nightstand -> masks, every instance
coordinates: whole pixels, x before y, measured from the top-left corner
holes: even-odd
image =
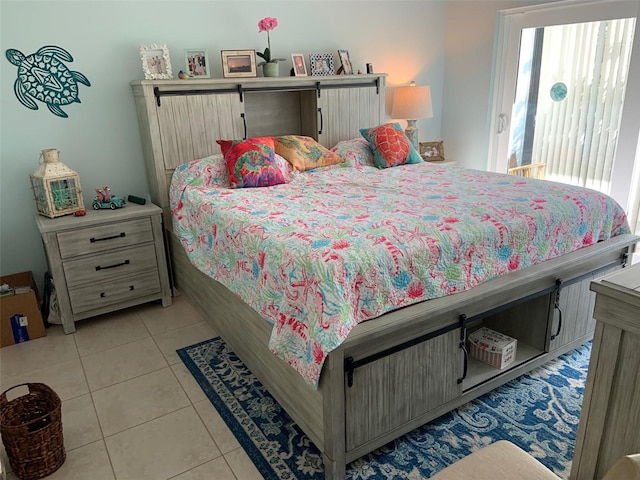
[[[457,161],[453,160],[432,161],[426,160],[425,160],[425,162],[436,165],[457,165]]]
[[[76,321],[155,300],[161,300],[163,306],[171,306],[171,294],[162,228],[162,210],[154,204],[139,205],[128,204],[123,208],[112,210],[90,210],[82,217],[68,216],[51,219],[41,216],[35,218],[43,240],[50,272],[52,276],[59,304],[64,333],[74,333]]]

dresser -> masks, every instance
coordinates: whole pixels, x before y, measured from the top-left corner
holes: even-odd
[[[84,217],[68,216],[51,219],[37,215],[36,221],[42,237],[49,267],[56,290],[64,333],[75,332],[75,321],[160,299],[163,306],[171,306],[171,292],[162,230],[162,210],[154,204],[127,204],[122,208],[111,210],[90,210]]]
[[[621,456],[640,452],[640,263],[591,282],[591,290],[596,292],[594,315],[596,326],[573,462],[570,479],[575,480],[600,479]]]

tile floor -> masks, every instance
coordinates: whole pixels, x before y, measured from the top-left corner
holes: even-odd
[[[163,308],[157,304],[150,304],[78,322],[76,334],[65,335],[59,325],[48,327],[46,337],[0,349],[0,392],[24,382],[42,382],[53,388],[62,400],[63,427],[67,459],[59,470],[47,478],[54,480],[194,480],[263,479],[253,464],[176,354],[175,350],[213,337],[215,333],[183,296],[176,296],[171,307]],[[17,479],[9,472],[7,479]],[[5,468],[10,469],[5,455]]]

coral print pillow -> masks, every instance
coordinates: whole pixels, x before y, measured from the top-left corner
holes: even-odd
[[[257,137],[244,140],[217,140],[223,154],[229,175],[229,184],[231,188],[263,187],[286,183],[286,178],[277,162],[275,155],[273,137]]]
[[[310,137],[294,135],[283,136],[275,137],[275,152],[285,158],[292,166],[294,170],[303,171],[333,165],[344,162],[344,159],[334,152],[329,150]]]
[[[368,140],[373,151],[374,159],[374,164],[379,168],[386,168],[406,164],[414,164],[423,162],[422,158],[410,142],[402,129],[398,123],[388,123],[379,126],[360,130],[361,135]]]

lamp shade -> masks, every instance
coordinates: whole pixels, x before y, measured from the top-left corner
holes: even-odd
[[[396,87],[394,94],[391,118],[402,119],[410,119],[429,118],[433,117],[433,113],[431,97],[430,86],[417,86],[412,81],[410,86]]]
[[[44,160],[30,176],[31,185],[39,214],[52,218],[63,215],[71,214],[84,209],[82,194],[79,177],[77,173],[58,160],[59,152],[55,149],[46,149],[40,153]]]

